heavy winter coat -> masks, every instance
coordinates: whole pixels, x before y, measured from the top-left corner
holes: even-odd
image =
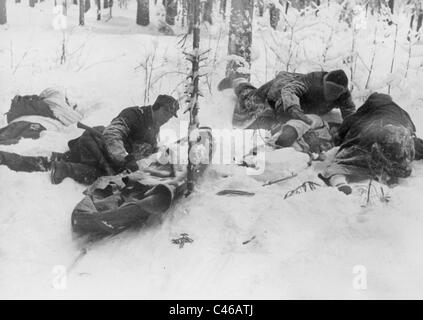
[[[157,141],[160,128],[156,126],[153,119],[152,108],[151,106],[141,107],[134,106],[123,110],[116,118],[112,120],[111,124],[104,130],[103,135],[107,150],[111,159],[116,165],[121,166],[125,164],[125,157],[129,154],[134,154],[137,159],[136,154],[144,152],[140,149],[147,145],[151,148],[150,153],[154,152],[157,146]]]
[[[411,161],[423,159],[422,145],[421,140],[415,136],[416,128],[408,113],[392,101],[391,97],[385,94],[373,93],[356,113],[346,118],[339,129],[338,138],[340,148],[332,164],[328,167],[323,176],[327,178],[336,174],[340,174],[367,177],[373,177],[386,173],[390,178],[407,177],[411,174]]]
[[[327,113],[333,109],[339,108],[344,119],[355,112],[355,106],[352,101],[350,92],[348,91],[342,95],[336,101],[328,101],[325,99],[323,81],[327,72],[315,72],[304,74],[285,72],[280,72],[275,78],[258,89],[257,94],[262,97],[267,99],[269,104],[275,106],[279,99],[283,104],[279,107],[283,110],[275,110],[277,113],[281,111],[285,112],[293,106],[298,106],[306,113],[316,114],[321,115]]]

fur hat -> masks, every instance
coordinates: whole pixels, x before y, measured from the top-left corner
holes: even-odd
[[[337,100],[340,96],[348,90],[348,78],[343,70],[335,70],[328,73],[324,76],[324,93],[326,101],[333,101]]]

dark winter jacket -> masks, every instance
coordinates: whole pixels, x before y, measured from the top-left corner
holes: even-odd
[[[339,129],[338,136],[339,140],[341,143],[341,149],[347,147],[352,144],[358,144],[364,147],[367,147],[377,140],[379,133],[380,135],[379,129],[384,127],[387,125],[402,126],[409,130],[411,135],[415,136],[416,128],[408,113],[396,104],[389,95],[383,94],[373,93],[357,111],[356,113],[346,118]]]
[[[157,145],[157,140],[160,128],[155,125],[153,120],[152,107],[150,106],[140,107],[136,106],[124,109],[116,118],[112,120],[111,124],[104,130],[103,135],[107,150],[112,161],[117,165],[124,165],[125,161],[125,157],[129,154],[137,152],[141,146],[150,145],[153,152]]]
[[[275,78],[258,89],[258,95],[266,99],[272,107],[283,108],[284,113],[293,106],[298,106],[302,109],[304,113],[320,114],[324,114],[335,108],[340,108],[343,119],[355,112],[355,106],[352,101],[350,92],[348,91],[335,101],[330,102],[325,100],[323,85],[323,79],[327,72],[315,72],[304,74],[285,72],[280,72]],[[282,103],[280,107],[277,104],[280,99]]]
[[[423,157],[422,146],[422,141],[415,136],[416,128],[408,113],[396,104],[389,95],[383,94],[373,93],[364,104],[356,113],[346,118],[339,129],[338,137],[341,144],[338,153],[336,157],[339,164],[343,164],[354,165],[358,167],[366,165],[373,172],[384,170],[390,177],[400,177],[404,178],[409,176],[412,170],[411,165],[412,161],[422,159]]]

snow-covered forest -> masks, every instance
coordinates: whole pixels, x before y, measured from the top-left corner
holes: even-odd
[[[348,196],[326,185],[316,176],[326,162],[309,162],[309,156],[286,147],[267,155],[265,173],[251,176],[239,164],[211,164],[189,197],[179,199],[166,214],[151,220],[141,230],[129,231],[96,242],[88,247],[71,230],[70,215],[87,187],[67,178],[60,185],[51,185],[49,172],[22,173],[0,165],[0,298],[82,299],[105,298],[159,299],[326,299],[423,298],[423,162],[414,161],[412,176],[391,187],[376,182],[362,181],[353,184],[353,193]],[[231,129],[236,97],[232,90],[217,91],[217,87],[235,62],[254,85],[261,86],[281,71],[304,73],[313,71],[343,69],[346,73],[354,102],[359,107],[372,92],[387,93],[410,114],[417,128],[417,136],[423,136],[423,75],[422,0],[376,0],[201,0],[199,51],[193,50],[194,21],[191,0],[90,0],[0,0],[0,127],[7,125],[6,113],[14,96],[38,94],[47,87],[60,87],[76,103],[86,125],[107,125],[125,107],[152,104],[160,93],[177,97],[182,107],[178,118],[172,118],[164,127],[186,135],[191,114],[185,110],[192,104],[186,92],[192,65],[186,54],[201,52],[198,109],[198,123],[216,129]],[[24,139],[14,145],[1,145],[0,150],[35,156],[67,151],[67,142],[81,135],[82,130],[73,125],[59,131],[45,131],[38,140]],[[286,194],[308,180],[320,184],[314,189],[286,198]],[[218,196],[218,191],[232,189],[249,192],[251,196]],[[192,241],[180,247],[171,241],[186,233]],[[265,186],[266,182],[282,178],[291,172],[298,174],[291,179]],[[65,269],[65,286],[57,286],[57,277]],[[365,276],[365,286],[357,286],[357,276]],[[335,148],[327,153],[334,156]]]

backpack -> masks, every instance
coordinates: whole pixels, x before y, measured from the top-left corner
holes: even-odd
[[[18,118],[23,116],[34,115],[46,117],[58,120],[48,105],[43,99],[36,95],[30,95],[24,96],[16,95],[12,100],[10,109],[7,113],[7,122],[9,123]]]

